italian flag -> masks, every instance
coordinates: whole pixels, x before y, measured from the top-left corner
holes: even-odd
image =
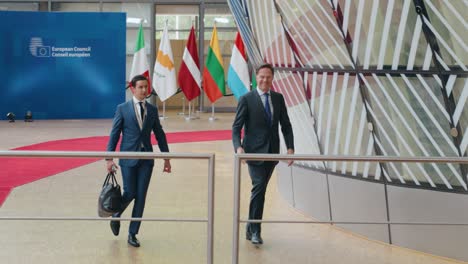
[[[147,59],[145,48],[144,33],[142,24],[140,24],[138,35],[136,42],[131,70],[129,78],[131,80],[134,76],[139,75],[144,75],[148,80],[148,90],[147,95],[151,95],[151,83],[149,73],[149,65]]]
[[[207,56],[206,63],[203,73],[203,84],[204,90],[209,100],[213,103],[218,99],[222,97],[225,93],[225,77],[224,73],[223,62],[219,48],[216,25],[213,30],[212,37],[210,43]]]

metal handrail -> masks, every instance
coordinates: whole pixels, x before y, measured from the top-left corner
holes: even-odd
[[[214,153],[177,153],[165,152],[161,153],[147,152],[110,152],[88,151],[31,151],[11,150],[6,151],[0,151],[0,157],[45,157],[82,158],[127,158],[150,159],[158,159],[162,158],[169,159],[210,159],[212,156],[214,159]]]
[[[241,161],[246,160],[278,161],[279,160],[290,160],[327,161],[359,161],[382,162],[409,162],[413,163],[418,162],[423,162],[430,163],[428,162],[441,163],[468,163],[468,157],[426,157],[422,156],[414,157],[386,156],[350,156],[328,155],[296,154],[292,155],[284,154],[250,154],[245,153],[241,154],[235,154],[235,158]]]
[[[154,221],[177,222],[207,222],[207,264],[213,264],[214,210],[214,197],[215,153],[173,153],[133,152],[115,152],[69,151],[26,151],[10,150],[8,151],[0,151],[0,157],[51,157],[74,158],[123,158],[146,159],[208,159],[208,212],[207,219],[187,219],[151,218],[119,218],[120,221]],[[94,217],[27,217],[9,216],[7,217],[0,217],[0,220],[35,220],[58,221],[71,220],[78,221],[110,221],[106,218]]]
[[[288,160],[327,161],[355,161],[378,162],[409,162],[413,163],[418,162],[445,163],[459,163],[468,164],[468,157],[407,157],[385,156],[359,156],[317,155],[300,155],[296,154],[292,155],[282,154],[251,154],[243,153],[241,154],[235,154],[234,167],[234,172],[233,227],[232,264],[237,264],[239,259],[239,226],[241,222],[248,223],[294,223],[327,224],[369,224],[422,225],[457,225],[468,226],[468,223],[447,223],[407,222],[393,222],[389,221],[375,222],[353,221],[308,221],[274,220],[240,220],[240,187],[241,183],[240,170],[241,161],[252,160],[271,161]]]
[[[370,222],[362,221],[327,221],[305,220],[256,220],[240,219],[239,222],[246,223],[285,223],[302,224],[306,223],[323,224],[362,224],[385,225],[391,224],[396,225],[431,225],[452,226],[468,226],[468,223],[455,223],[433,222],[404,222],[382,221],[368,221]]]
[[[38,220],[59,221],[64,220],[64,221],[68,220],[75,221],[109,221],[109,218],[97,217],[32,217],[24,216],[26,217],[18,216],[0,216],[0,220]],[[207,222],[207,219],[193,218],[175,219],[177,218],[136,218],[130,217],[126,218],[122,217],[118,217],[119,221],[147,221],[170,222]]]

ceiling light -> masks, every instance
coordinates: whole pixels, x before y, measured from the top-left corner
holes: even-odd
[[[215,20],[214,18],[215,22],[222,23],[226,24],[229,23],[229,19],[227,18],[215,18]]]
[[[143,20],[143,23],[147,23],[147,21],[145,18],[144,20],[140,18],[128,17],[126,21],[127,23],[134,24],[140,24]]]

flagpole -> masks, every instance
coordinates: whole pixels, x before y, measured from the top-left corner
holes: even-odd
[[[192,107],[192,102],[189,102],[189,107],[188,105],[189,111],[189,112],[188,116],[185,117],[185,121],[189,121],[193,118],[190,116],[190,114],[192,110],[191,111]]]
[[[194,105],[192,108],[193,113],[192,111],[193,116],[192,114],[192,119],[200,119],[200,118],[197,111],[194,109],[196,109]]]
[[[191,118],[191,109],[192,105],[191,107],[191,102],[189,102],[188,109],[188,120],[192,119]]]
[[[192,102],[189,102],[189,115],[185,117],[185,120],[188,121],[195,119],[197,119],[197,117],[193,116],[192,113],[193,109],[194,109],[196,108],[192,106]]]
[[[182,112],[179,112],[178,115],[186,116],[185,115],[185,96],[182,96]]]
[[[165,114],[165,100],[163,103],[163,113],[159,118],[160,120],[164,120],[168,118]]]
[[[210,118],[209,117],[209,121],[214,121],[218,119],[218,117],[217,119],[214,115],[215,110],[214,109],[214,103],[212,103],[212,114]]]

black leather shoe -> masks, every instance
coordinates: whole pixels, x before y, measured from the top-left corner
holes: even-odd
[[[134,247],[140,247],[140,244],[138,240],[134,234],[129,234],[128,239],[128,244],[129,244]]]
[[[263,244],[263,239],[261,237],[260,233],[256,232],[257,233],[252,233],[251,238],[252,245],[253,244]]]
[[[110,225],[112,232],[115,236],[118,236],[119,235],[120,225],[120,221],[110,221]]]

